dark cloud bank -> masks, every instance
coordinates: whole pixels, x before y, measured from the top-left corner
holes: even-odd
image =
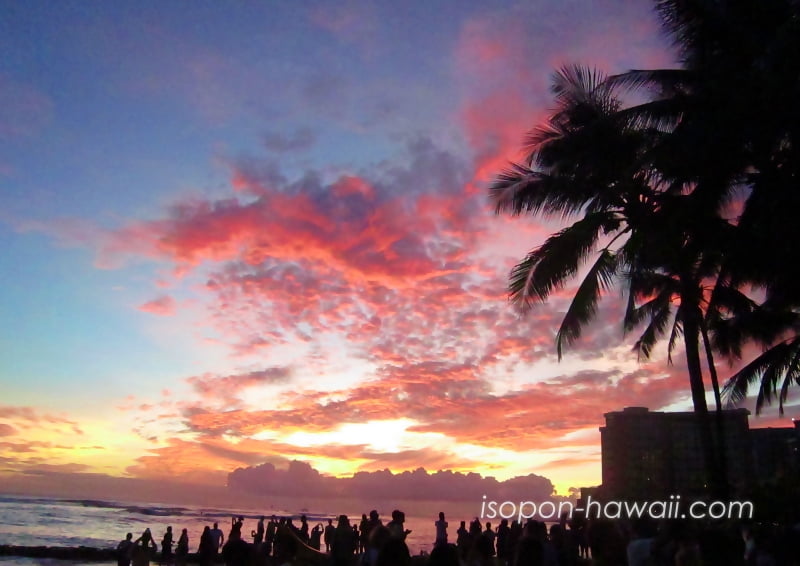
[[[495,500],[524,500],[539,501],[547,499],[563,499],[554,495],[553,483],[547,478],[533,474],[519,476],[503,481],[473,473],[464,473],[448,471],[428,472],[422,468],[395,474],[388,470],[355,473],[352,477],[339,478],[323,475],[306,463],[292,460],[286,470],[278,469],[271,463],[237,469],[228,475],[228,487],[233,490],[258,495],[299,495],[316,498],[347,498],[373,500],[381,499],[428,500],[463,502],[479,502],[484,495]]]

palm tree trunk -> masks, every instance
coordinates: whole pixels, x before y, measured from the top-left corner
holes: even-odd
[[[719,472],[720,488],[719,496],[726,498],[729,496],[729,485],[727,471],[727,443],[724,424],[724,417],[718,380],[718,375],[716,371],[713,353],[708,336],[708,331],[705,318],[702,319],[701,326],[701,330],[706,356],[708,367],[716,404],[715,419],[717,438],[717,464]]]
[[[718,379],[718,375],[716,371],[713,354],[710,344],[707,328],[704,319],[700,328],[704,345],[708,367],[714,395],[716,410],[718,413],[722,411],[721,397]]]
[[[721,492],[721,481],[719,477],[719,468],[715,454],[711,421],[705,396],[699,348],[701,321],[701,315],[698,302],[696,298],[696,288],[689,277],[681,277],[683,291],[681,299],[681,305],[683,312],[683,322],[685,349],[694,411],[697,415],[699,437],[704,461],[705,485],[713,495]]]
[[[700,414],[708,414],[708,408],[705,395],[699,351],[700,326],[697,319],[696,309],[691,307],[686,307],[683,323],[684,333],[685,347],[692,399],[693,403],[694,411]]]

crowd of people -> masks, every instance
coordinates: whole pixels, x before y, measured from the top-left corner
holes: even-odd
[[[374,509],[369,515],[363,514],[360,522],[351,525],[347,515],[340,515],[335,526],[330,518],[327,525],[319,523],[310,529],[306,515],[301,515],[299,525],[295,524],[292,518],[272,516],[268,522],[263,515],[258,521],[256,527],[251,532],[252,543],[245,540],[242,534],[244,516],[233,517],[227,539],[217,523],[204,527],[197,550],[195,560],[203,566],[207,566],[222,561],[229,565],[242,565],[258,562],[257,558],[271,558],[272,563],[282,565],[292,562],[299,548],[298,541],[328,557],[331,566],[350,565],[354,556],[361,555],[365,563],[375,565],[379,551],[391,539],[400,540],[405,547],[405,539],[411,531],[404,528],[405,516],[402,511],[397,510],[392,513],[392,520],[384,526],[377,513]],[[151,559],[157,557],[159,564],[181,566],[187,563],[190,553],[187,529],[183,528],[177,544],[174,539],[172,527],[168,525],[161,541],[160,550],[149,528],[145,529],[141,536],[134,540],[131,532],[117,546],[118,566],[148,566]],[[411,557],[406,546],[405,552]]]
[[[445,516],[441,513],[436,525],[437,538],[427,566],[800,566],[800,525],[755,524],[732,521],[711,524],[698,521],[678,520],[656,521],[644,518],[629,520],[562,518],[559,522],[551,525],[531,519],[524,524],[503,519],[496,528],[475,518],[468,527],[463,520],[459,526],[455,545],[448,544]]]
[[[771,530],[746,525],[737,529],[705,528],[687,523],[667,522],[658,525],[650,521],[566,520],[550,525],[531,519],[524,523],[504,519],[495,527],[476,518],[468,524],[462,520],[451,540],[445,513],[440,513],[434,524],[435,536],[432,549],[426,560],[428,566],[710,566],[717,564],[771,566],[800,563],[795,544],[780,545],[798,536],[800,532]],[[405,514],[398,510],[392,512],[390,520],[385,525],[375,509],[351,524],[346,514],[311,528],[304,514],[296,525],[291,518],[261,517],[250,534],[251,543],[242,534],[244,517],[233,517],[227,539],[217,524],[204,527],[194,560],[204,566],[224,561],[229,566],[260,564],[276,566],[305,565],[314,566],[411,566],[411,555],[405,540],[411,531],[405,528]],[[118,545],[119,566],[147,566],[152,557],[158,556],[159,564],[181,566],[189,559],[189,537],[184,527],[176,544],[171,527],[167,527],[162,539],[160,551],[148,528],[135,541],[131,533]]]
[[[153,556],[157,556],[159,564],[181,566],[186,564],[190,553],[188,530],[183,528],[180,536],[176,542],[173,536],[172,526],[168,526],[161,540],[161,549],[159,554],[157,545],[149,528],[145,529],[141,536],[134,540],[132,533],[127,533],[126,538],[120,542],[117,548],[117,560],[118,566],[148,566]],[[217,522],[212,527],[205,526],[200,539],[196,555],[198,560],[201,564],[208,565],[214,563],[224,547],[225,537]],[[237,546],[237,540],[248,546],[246,542],[241,540],[241,528],[243,524],[243,517],[232,518],[231,530],[228,536],[228,541],[233,547]]]

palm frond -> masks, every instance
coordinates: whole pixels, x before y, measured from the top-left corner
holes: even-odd
[[[713,289],[709,305],[709,309],[715,311],[723,310],[735,314],[746,312],[751,312],[757,307],[757,303],[751,298],[739,289],[731,286],[718,283]]]
[[[544,301],[554,289],[563,286],[564,282],[575,275],[602,233],[617,221],[612,213],[598,213],[588,215],[550,237],[539,247],[529,253],[523,261],[513,268],[509,280],[509,298],[520,310],[525,311],[539,301]]]
[[[523,143],[523,147],[530,155],[529,159],[533,161],[536,153],[540,148],[557,140],[563,137],[569,133],[558,123],[551,118],[548,122],[536,126],[526,134]]]
[[[690,70],[675,68],[640,70],[630,70],[620,74],[609,76],[605,81],[611,88],[618,88],[629,91],[637,91],[644,89],[657,96],[662,95],[671,95],[678,92],[684,92],[694,82],[694,77]]]
[[[792,383],[800,386],[800,348],[798,348],[785,373],[779,399],[779,414],[782,416],[784,412],[784,404],[788,397],[788,390]]]
[[[703,43],[717,36],[716,28],[720,27],[718,23],[725,21],[724,14],[720,13],[723,5],[730,4],[706,0],[688,2],[684,0],[656,0],[656,9],[665,30],[672,38],[674,45],[685,59],[700,51]]]
[[[532,211],[537,212],[541,206],[536,199],[537,193],[535,189],[535,185],[539,179],[539,175],[528,167],[521,164],[511,163],[509,167],[501,172],[489,188],[490,199],[495,202],[495,214],[509,212],[514,215],[518,215],[525,211]]]
[[[673,131],[680,121],[685,111],[685,106],[679,95],[675,97],[652,100],[633,106],[619,110],[615,116],[616,120],[626,128],[634,130],[649,130],[655,132],[669,133]]]
[[[534,283],[537,267],[541,259],[541,255],[538,249],[532,251],[520,262],[511,270],[509,277],[509,283],[508,287],[509,299],[520,311],[527,311],[537,302],[545,300],[540,296]]]
[[[656,295],[661,295],[666,293],[670,297],[678,294],[678,281],[668,274],[646,268],[641,265],[635,265],[628,277],[631,291],[636,299],[650,298]]]
[[[780,343],[767,350],[730,377],[723,388],[723,396],[728,406],[734,406],[745,399],[751,385],[758,383],[759,387],[756,402],[756,414],[760,414],[764,404],[771,404],[773,398],[777,392],[777,387],[781,377],[787,380],[797,383],[800,372],[800,337],[796,337],[788,341]],[[780,396],[785,399],[783,388],[788,388],[789,384],[784,382]],[[779,404],[779,414],[783,413],[782,400]]]
[[[560,106],[564,107],[573,106],[577,104],[591,104],[597,101],[598,94],[604,94],[608,91],[605,86],[606,76],[596,69],[576,64],[573,65],[564,65],[553,75],[551,83],[551,90]]]
[[[671,302],[668,294],[664,293],[649,301],[637,309],[639,311],[631,316],[625,323],[632,322],[637,319],[642,320],[649,319],[649,323],[640,337],[634,345],[633,350],[636,352],[639,359],[648,359],[656,342],[663,337],[669,324],[671,316]]]
[[[713,349],[727,358],[731,363],[736,360],[741,359],[742,353],[742,347],[745,341],[741,327],[730,320],[711,315],[713,316],[707,316],[706,322],[710,332],[711,345]]]
[[[682,325],[685,308],[683,304],[680,304],[676,310],[672,328],[668,342],[667,353],[667,358],[668,364],[672,365],[672,354],[679,340],[683,334],[683,329]]]
[[[757,307],[757,304],[740,290],[725,284],[719,278],[713,289],[705,314],[705,323],[709,331],[711,347],[731,361],[741,358],[743,345],[745,340],[741,325],[736,323],[736,318],[750,312]]]
[[[625,333],[632,331],[644,321],[653,317],[661,308],[666,300],[667,306],[669,306],[669,297],[662,293],[650,298],[640,305],[637,306],[635,299],[636,293],[632,288],[629,294],[630,298],[627,305],[623,320],[623,329]]]
[[[733,361],[741,358],[743,346],[747,343],[755,343],[766,349],[772,346],[775,342],[800,329],[800,313],[791,310],[779,305],[773,305],[768,302],[758,304],[739,290],[727,288],[721,288],[718,284],[714,291],[706,316],[712,335],[712,343],[715,349]]]
[[[593,187],[579,179],[536,171],[522,164],[512,164],[509,168],[503,171],[489,187],[490,198],[494,201],[496,214],[505,212],[515,216],[525,213],[534,214],[558,215],[565,219],[579,213],[586,205],[594,193]]]
[[[556,338],[557,355],[560,362],[564,346],[572,343],[580,336],[582,327],[595,315],[598,301],[602,292],[610,287],[615,276],[617,267],[616,254],[605,247],[600,253],[597,259],[589,271],[576,292],[559,329]]]

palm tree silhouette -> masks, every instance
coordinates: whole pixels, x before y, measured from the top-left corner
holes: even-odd
[[[567,311],[556,336],[557,354],[579,337],[583,326],[594,316],[602,291],[620,283],[629,296],[623,324],[627,333],[645,324],[635,348],[641,357],[648,357],[657,341],[669,334],[669,357],[682,337],[693,403],[702,423],[701,436],[712,487],[723,488],[723,448],[714,457],[701,364],[705,356],[717,408],[718,439],[722,442],[722,396],[731,404],[741,401],[752,384],[759,384],[756,412],[777,398],[781,415],[791,384],[800,385],[800,252],[798,223],[794,217],[800,204],[800,4],[792,0],[775,0],[769,3],[722,0],[656,0],[655,8],[680,57],[680,68],[630,71],[610,78],[580,66],[561,68],[552,85],[558,107],[546,124],[528,135],[526,160],[502,173],[489,189],[499,213],[546,215],[576,220],[529,253],[510,273],[509,290],[511,301],[524,312],[577,275],[583,263],[595,256]],[[715,351],[731,361],[740,360],[746,344],[759,344],[765,351],[733,375],[720,393],[714,358]],[[621,102],[628,92],[646,93],[646,101],[626,107]],[[730,214],[731,203],[739,200],[739,212]]]
[[[729,404],[741,402],[751,385],[758,384],[756,413],[777,398],[780,415],[791,384],[800,385],[800,346],[798,314],[800,303],[800,247],[796,243],[799,235],[795,215],[800,205],[800,107],[800,5],[790,0],[775,0],[768,3],[700,0],[659,0],[655,7],[680,56],[681,69],[631,71],[611,78],[610,85],[637,90],[646,89],[649,95],[647,102],[622,111],[628,119],[643,127],[665,128],[671,131],[663,146],[659,168],[667,178],[690,189],[718,214],[731,198],[741,198],[741,209],[722,255],[713,294],[708,302],[703,329],[708,358],[714,348],[731,361],[741,360],[743,346],[754,342],[765,351],[731,377],[723,389]],[[748,287],[758,288],[757,301],[741,292]],[[715,381],[714,363],[708,366]]]
[[[510,273],[509,290],[511,301],[523,311],[548,298],[552,292],[577,275],[583,263],[596,255],[576,292],[557,333],[556,344],[559,360],[565,347],[579,338],[582,327],[594,317],[601,293],[615,284],[622,285],[628,296],[623,328],[629,332],[645,321],[647,326],[635,346],[641,357],[649,356],[654,344],[670,330],[669,353],[682,336],[693,403],[702,420],[701,439],[712,484],[722,484],[712,441],[701,368],[700,337],[705,334],[704,313],[708,288],[718,270],[721,243],[729,230],[729,223],[714,214],[697,195],[667,177],[659,168],[669,131],[633,119],[622,107],[616,84],[595,71],[579,66],[561,68],[552,82],[557,108],[547,123],[530,133],[527,142],[529,153],[524,164],[514,164],[489,187],[498,213],[555,215],[578,219],[530,252]]]

